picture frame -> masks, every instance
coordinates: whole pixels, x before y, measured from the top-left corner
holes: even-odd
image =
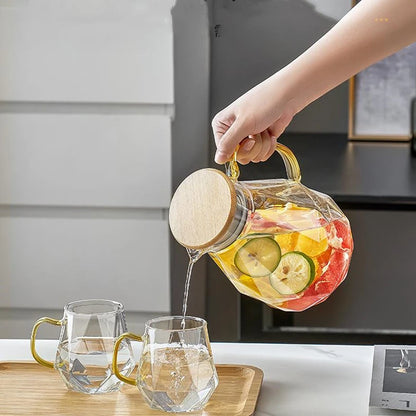
[[[365,69],[350,79],[349,84],[349,114],[348,137],[351,140],[401,141],[411,141],[411,101],[416,95],[416,43],[415,43],[376,63]],[[388,24],[388,18],[380,16],[380,24]],[[353,8],[360,0],[352,0]]]

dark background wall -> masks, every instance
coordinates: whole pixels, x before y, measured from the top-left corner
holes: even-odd
[[[219,111],[243,93],[293,60],[331,28],[350,9],[350,0],[195,0],[178,0],[173,12],[175,40],[175,105],[173,179],[173,189],[190,173],[199,168],[215,165],[213,161],[214,147],[209,121]],[[321,327],[334,331],[345,331],[347,335],[334,341],[347,343],[357,341],[351,334],[372,331],[396,330],[414,335],[414,313],[408,313],[412,293],[408,288],[414,287],[414,272],[412,268],[416,212],[401,212],[399,208],[373,205],[370,210],[356,203],[353,208],[345,211],[351,220],[357,244],[348,278],[327,302],[292,318],[297,327],[312,328]],[[304,184],[342,199],[344,203],[369,197],[382,202],[416,198],[412,185],[416,172],[415,159],[409,159],[408,144],[351,143],[347,141],[348,107],[348,86],[345,82],[298,114],[287,130],[292,136],[281,139],[294,150],[301,164]],[[243,339],[241,327],[250,323],[260,331],[265,322],[250,316],[251,323],[240,312],[243,299],[211,260],[206,256],[197,263],[192,279],[188,314],[207,317],[211,339],[215,341],[233,341]],[[172,313],[180,313],[187,260],[185,250],[172,242]],[[242,179],[284,177],[281,159],[276,155],[265,163],[246,166],[242,170]],[[396,167],[393,173],[379,174],[386,160]],[[404,241],[396,256],[391,254]],[[328,342],[326,331],[320,341]],[[262,303],[255,302],[256,307],[261,311]],[[401,154],[394,164],[394,154]],[[262,340],[256,336],[249,341]],[[197,116],[199,121],[191,122]]]
[[[350,8],[350,0],[337,0],[209,0],[211,49],[211,111],[213,115],[246,91],[289,63],[309,47],[332,27]],[[343,133],[347,131],[348,88],[346,82],[309,106],[294,118],[287,131],[295,132],[318,132]]]
[[[210,105],[211,117],[245,92],[289,63],[309,47],[332,27],[350,9],[350,0],[208,0],[210,29],[211,55],[210,82]],[[206,310],[210,326],[210,331],[215,340],[236,340],[240,338],[240,297],[235,289],[222,274],[212,261],[207,261]],[[295,117],[288,129],[289,132],[328,133],[347,133],[348,90],[347,82],[340,86],[313,103]],[[211,137],[210,144],[210,161],[212,161],[215,148]],[[265,163],[271,164],[282,163],[276,157]]]
[[[208,9],[205,0],[177,0],[172,12],[174,39],[174,74],[175,96],[175,116],[172,125],[172,192],[176,189],[183,179],[196,170],[208,166],[210,134],[209,129],[209,109],[210,47]],[[188,263],[188,257],[185,249],[181,246],[171,237],[170,249],[171,253],[170,260],[171,280],[171,314],[181,314],[182,308],[186,271]],[[206,258],[201,258],[194,269],[188,305],[188,313],[196,316],[205,316],[205,298]]]

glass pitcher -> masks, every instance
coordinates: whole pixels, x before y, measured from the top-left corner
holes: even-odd
[[[337,205],[329,196],[308,188],[300,182],[301,177],[298,163],[292,152],[285,146],[278,143],[276,149],[285,163],[288,179],[252,181],[238,181],[239,169],[235,159],[227,165],[227,174],[215,169],[201,169],[188,176],[179,186],[172,199],[169,214],[170,227],[175,240],[188,249],[192,259],[196,259],[207,252],[239,292],[261,301],[272,307],[288,311],[302,311],[327,299],[346,277],[353,249],[353,242],[349,221]]]

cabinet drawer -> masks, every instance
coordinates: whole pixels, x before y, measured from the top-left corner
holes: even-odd
[[[68,0],[64,1],[48,0],[17,0],[13,2],[0,3],[0,101],[71,102],[173,103],[173,42],[171,10],[175,0]]]
[[[25,205],[78,206],[169,207],[171,188],[171,129],[169,116],[46,114],[0,114],[0,204]]]
[[[121,301],[130,311],[168,312],[170,308],[169,293],[168,225],[166,220],[158,219],[26,218],[22,217],[10,218],[2,217],[0,221],[0,307],[27,308],[62,308],[64,304],[71,300],[92,298],[106,298]]]

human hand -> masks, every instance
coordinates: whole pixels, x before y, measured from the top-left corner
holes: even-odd
[[[276,147],[276,139],[281,135],[292,119],[296,112],[295,107],[290,101],[285,100],[282,94],[274,92],[276,80],[270,78],[246,93],[217,114],[212,121],[212,126],[217,149],[215,160],[219,165],[229,160],[238,146],[237,160],[242,164],[246,164],[250,162],[258,162],[267,160],[273,153]]]

